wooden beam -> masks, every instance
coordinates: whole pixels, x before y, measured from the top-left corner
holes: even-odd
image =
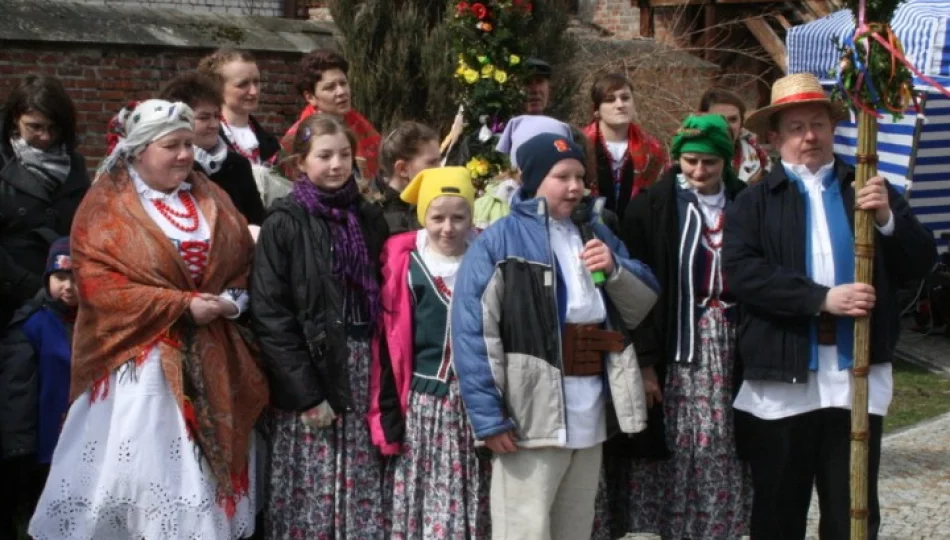
[[[715,63],[715,51],[716,17],[716,8],[715,4],[706,4],[704,8],[704,59],[708,62]]]
[[[781,24],[783,28],[787,29],[791,28],[791,24],[785,16],[781,14],[774,14],[773,17]]]
[[[283,18],[297,18],[297,0],[283,0]]]
[[[759,42],[775,63],[783,73],[787,73],[787,53],[785,45],[768,23],[763,17],[757,17],[753,18],[748,18],[743,21],[745,25]]]
[[[804,0],[804,4],[810,8],[818,17],[823,17],[830,14],[831,12],[825,0]]]
[[[652,7],[672,7],[690,5],[702,5],[708,3],[712,3],[713,0],[649,0],[649,5]]]
[[[631,5],[635,7],[639,7],[640,15],[640,37],[646,37],[651,38],[655,35],[654,11],[650,4],[650,0],[631,0]]]

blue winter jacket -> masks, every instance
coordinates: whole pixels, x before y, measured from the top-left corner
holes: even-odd
[[[3,459],[35,454],[38,463],[48,464],[58,441],[61,426],[69,404],[71,349],[71,326],[63,320],[62,311],[43,290],[38,297],[21,308],[14,316],[0,346],[0,437],[0,455]]]
[[[517,441],[521,447],[565,446],[566,440],[566,416],[562,375],[561,336],[566,314],[566,287],[550,246],[548,206],[543,198],[522,201],[517,194],[510,214],[486,229],[469,248],[462,262],[453,292],[451,319],[453,356],[462,396],[477,438],[482,439],[514,429]],[[625,247],[594,215],[594,234],[613,251],[617,268],[601,290],[608,310],[608,327],[627,332],[636,327],[647,315],[657,298],[658,283],[648,267],[629,257]],[[638,364],[631,344],[621,353],[605,354],[605,376],[612,407],[610,418],[622,432],[634,433],[645,429],[646,406]]]

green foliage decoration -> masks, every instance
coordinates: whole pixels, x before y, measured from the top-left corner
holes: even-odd
[[[912,73],[879,39],[888,44],[890,48],[903,54],[902,47],[888,22],[903,0],[865,0],[865,26],[858,29],[855,35],[837,44],[840,55],[839,67],[829,73],[839,81],[833,92],[833,99],[844,103],[854,111],[863,111],[877,115],[884,110],[896,120],[901,118],[904,112],[916,98],[913,88]],[[860,12],[861,0],[848,0],[849,7],[857,19]]]
[[[534,6],[530,0],[483,0],[470,3],[463,1],[454,5],[454,14],[448,25],[452,41],[452,52],[456,59],[454,74],[456,94],[461,105],[465,106],[467,128],[464,138],[472,157],[465,164],[478,182],[494,176],[508,168],[507,156],[494,150],[499,135],[507,121],[521,112],[524,106],[523,83],[526,76],[525,63],[527,49],[525,41],[532,18]]]

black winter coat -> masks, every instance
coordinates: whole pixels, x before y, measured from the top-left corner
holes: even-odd
[[[50,246],[55,239],[69,235],[74,215],[90,184],[84,157],[75,152],[71,153],[71,169],[65,181],[52,196],[48,195],[34,175],[19,162],[10,144],[10,133],[0,133],[0,327],[5,327],[15,311],[43,287],[43,276]]]
[[[308,410],[326,400],[337,414],[352,409],[348,366],[347,330],[343,313],[343,286],[332,273],[331,237],[325,220],[312,215],[289,196],[277,202],[265,220],[258,240],[252,269],[250,303],[252,324],[259,341],[263,363],[270,385],[272,405],[279,409],[300,412]],[[375,274],[379,275],[378,262],[383,243],[388,235],[381,208],[367,201],[361,201],[358,211],[371,262],[376,265]]]
[[[0,342],[0,460],[34,454],[37,450],[38,410],[39,396],[39,372],[35,352],[20,328],[30,317],[51,300],[44,289],[33,298],[24,303],[15,313]]]
[[[216,173],[206,176],[225,191],[230,197],[237,210],[243,215],[249,224],[260,225],[264,222],[265,211],[249,160],[230,149],[221,168]],[[205,173],[204,169],[196,162],[194,168],[197,172]]]
[[[660,284],[660,295],[649,316],[634,332],[633,340],[641,367],[653,366],[662,389],[665,385],[667,366],[675,356],[677,344],[678,310],[677,305],[680,282],[678,253],[681,237],[676,177],[680,170],[678,164],[665,173],[660,181],[641,192],[627,207],[622,223],[620,235],[632,257],[641,261],[650,267]],[[669,456],[665,436],[664,405],[660,403],[649,408],[648,429],[626,440],[616,439],[610,442],[608,450],[621,450],[628,455],[647,458],[664,458]],[[731,202],[745,185],[727,186],[727,197]],[[617,448],[620,442],[623,448]]]
[[[743,379],[774,381],[802,384],[808,381],[810,356],[810,324],[820,310],[829,289],[814,282],[806,275],[806,226],[804,202],[800,192],[787,177],[784,167],[778,165],[761,181],[745,190],[727,210],[722,255],[727,284],[740,304],[740,322],[737,331],[737,350],[744,368]],[[933,266],[936,256],[933,234],[921,224],[904,198],[890,187],[889,199],[895,226],[892,236],[877,234],[873,273],[876,301],[871,320],[870,363],[875,364],[891,362],[899,335],[899,310],[896,290],[905,282],[924,278]],[[838,160],[834,171],[841,185],[845,208],[854,208],[854,168]],[[847,211],[847,216],[853,228],[853,212]]]

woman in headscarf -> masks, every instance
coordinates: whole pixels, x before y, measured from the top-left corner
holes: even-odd
[[[732,404],[734,398],[736,305],[722,272],[721,254],[725,209],[744,186],[730,166],[735,143],[724,118],[719,115],[688,116],[672,141],[671,153],[676,164],[659,182],[632,201],[622,222],[621,235],[632,255],[650,266],[661,284],[660,296],[646,321],[634,333],[634,343],[640,360],[650,415],[647,430],[627,441],[614,441],[607,458],[607,478],[625,478],[628,482],[613,494],[615,506],[623,509],[631,521],[628,532],[652,532],[667,538],[735,539],[747,534],[751,504],[751,484],[747,468],[736,456]]]
[[[80,300],[75,329],[71,387],[72,402],[52,462],[49,480],[28,531],[36,539],[246,538],[254,533],[255,487],[252,427],[268,399],[267,385],[238,320],[247,307],[247,284],[253,245],[246,223],[225,192],[193,169],[193,112],[186,104],[151,99],[119,114],[124,133],[98,171],[97,180],[80,207],[72,231],[72,257]]]

